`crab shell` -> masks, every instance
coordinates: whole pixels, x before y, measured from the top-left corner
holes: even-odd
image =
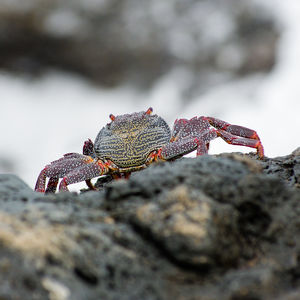
[[[166,145],[171,140],[171,131],[169,126],[162,118],[155,114],[153,115],[143,112],[136,112],[138,113],[127,114],[114,117],[112,122],[109,123],[101,129],[96,138],[94,144],[96,156],[103,161],[108,160],[112,161],[120,168],[127,168],[144,165],[150,153]]]

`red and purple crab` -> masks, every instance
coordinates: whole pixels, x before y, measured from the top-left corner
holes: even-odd
[[[256,132],[245,127],[230,124],[224,121],[211,117],[195,117],[191,119],[179,119],[175,120],[172,131],[164,120],[159,116],[152,113],[152,107],[145,111],[117,116],[110,115],[111,122],[101,129],[96,138],[94,143],[89,139],[84,143],[83,154],[73,153],[67,153],[61,158],[48,164],[41,172],[37,180],[35,191],[40,192],[55,192],[60,178],[59,191],[68,191],[67,186],[74,183],[85,181],[90,189],[94,189],[90,179],[103,175],[111,174],[114,178],[129,177],[131,172],[137,171],[145,168],[154,162],[172,160],[196,150],[197,156],[208,153],[210,140],[220,137],[230,144],[256,148],[259,158],[263,158],[264,152],[262,144]],[[47,176],[49,180],[45,190]]]

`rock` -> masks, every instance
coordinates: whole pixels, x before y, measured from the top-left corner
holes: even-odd
[[[25,201],[25,202],[35,197],[36,195],[20,178],[15,175],[11,174],[0,174],[0,197],[1,201]],[[18,205],[17,202],[16,205]]]
[[[256,155],[228,154],[181,159],[174,162],[157,164],[132,175],[129,180],[107,181],[100,179],[101,190],[81,193],[62,193],[47,195],[35,193],[15,175],[0,175],[0,299],[109,299],[131,300],[174,299],[225,299],[297,299],[300,274],[300,195],[297,171],[299,167],[299,153],[295,150],[290,156],[257,160]]]
[[[279,34],[276,23],[270,13],[255,0],[244,2],[237,0],[215,1],[179,1],[162,3],[158,0],[142,2],[135,0],[111,1],[107,0],[79,1],[45,0],[41,1],[27,0],[25,4],[12,0],[1,3],[0,10],[0,67],[15,71],[39,76],[43,71],[55,68],[66,71],[71,71],[108,86],[131,83],[141,88],[150,87],[158,78],[175,70],[173,79],[180,78],[179,84],[188,83],[184,88],[187,94],[194,89],[200,89],[254,72],[265,72],[271,69],[275,62],[276,44]]]
[[[293,186],[300,187],[300,147],[299,147],[286,157],[277,157],[272,160],[267,160],[268,164],[264,167],[264,172],[267,174],[273,174],[284,180],[288,182],[289,185]]]
[[[237,214],[230,206],[215,202],[204,194],[200,193],[191,193],[185,185],[177,187],[173,190],[161,196],[157,202],[148,203],[138,208],[133,222],[140,231],[145,232],[165,251],[169,258],[178,264],[187,267],[206,269],[213,266],[234,265],[238,259],[241,253],[238,240],[238,233],[236,230]]]

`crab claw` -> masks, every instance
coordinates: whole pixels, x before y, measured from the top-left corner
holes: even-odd
[[[91,158],[96,158],[96,154],[94,149],[94,145],[92,141],[90,140],[92,139],[89,139],[84,142],[83,150],[83,154],[89,156],[93,157]]]

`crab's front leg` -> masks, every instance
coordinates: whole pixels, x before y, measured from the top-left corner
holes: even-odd
[[[60,178],[63,178],[67,174],[73,170],[82,166],[96,159],[96,154],[95,154],[93,142],[89,139],[84,142],[83,149],[83,155],[76,153],[67,153],[61,158],[57,160],[52,162],[43,169],[40,173],[36,183],[35,190],[36,192],[54,193],[55,192]],[[88,180],[87,178],[86,183],[90,189],[94,189],[94,188],[89,178]],[[47,177],[49,177],[47,188],[45,190],[46,180]]]
[[[100,160],[93,160],[84,165],[77,168],[67,173],[62,179],[59,186],[59,191],[68,191],[68,190],[67,186],[74,183],[85,181],[91,184],[90,180],[93,178],[103,175],[107,174],[109,171],[109,165]]]
[[[41,171],[39,176],[35,187],[35,191],[40,192],[50,192],[55,193],[59,178],[63,178],[59,186],[59,190],[67,191],[67,185],[78,182],[85,181],[90,182],[90,179],[94,178],[108,173],[109,169],[106,163],[102,161],[97,159],[93,159],[92,157],[75,153],[65,154],[64,157],[49,164]],[[46,180],[47,177],[49,177],[49,181],[46,189],[45,190]]]

